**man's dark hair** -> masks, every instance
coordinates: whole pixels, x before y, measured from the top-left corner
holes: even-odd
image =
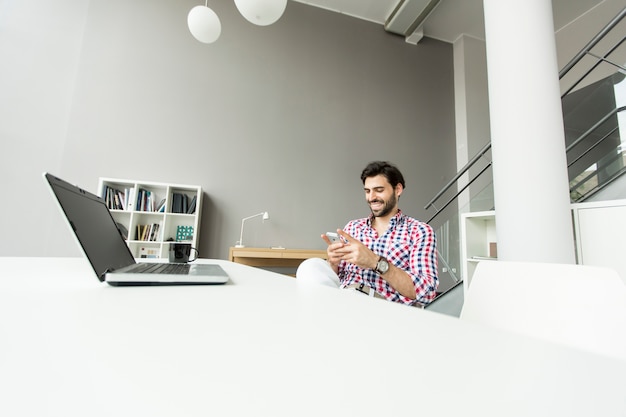
[[[375,161],[369,163],[362,172],[361,177],[362,182],[365,183],[366,178],[373,177],[379,175],[385,176],[389,183],[395,188],[399,183],[402,184],[403,188],[406,188],[404,179],[402,174],[399,169],[395,166],[385,161]]]

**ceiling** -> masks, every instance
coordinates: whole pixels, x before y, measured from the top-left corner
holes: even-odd
[[[438,1],[426,0],[291,0],[344,14],[383,25],[393,13],[399,3],[432,3],[436,5],[421,27],[424,36],[451,43],[455,42],[463,34],[480,39],[485,39],[482,0],[442,0]],[[552,0],[555,30],[560,29],[598,4],[603,0]]]

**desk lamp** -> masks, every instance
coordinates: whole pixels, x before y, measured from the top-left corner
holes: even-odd
[[[241,227],[240,238],[239,242],[237,243],[235,247],[240,248],[246,247],[243,243],[243,237],[244,225],[245,221],[256,217],[262,216],[262,220],[264,221],[269,219],[270,217],[268,212],[262,212],[242,219]]]

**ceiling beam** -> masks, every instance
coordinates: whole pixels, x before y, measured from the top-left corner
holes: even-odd
[[[401,0],[388,18],[384,25],[386,31],[410,38],[415,32],[419,33],[419,30],[428,16],[434,9],[439,4],[440,0]]]

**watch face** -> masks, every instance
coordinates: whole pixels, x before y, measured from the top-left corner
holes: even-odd
[[[384,259],[380,259],[377,265],[377,271],[378,269],[379,273],[384,274],[389,269],[389,265],[387,261]]]

